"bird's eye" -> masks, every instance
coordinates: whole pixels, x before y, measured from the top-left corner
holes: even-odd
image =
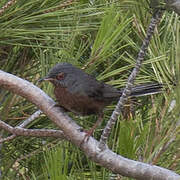
[[[64,73],[62,72],[60,73],[56,76],[57,81],[58,80],[63,80],[64,78]]]

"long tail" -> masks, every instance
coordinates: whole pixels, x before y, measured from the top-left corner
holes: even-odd
[[[162,85],[164,84],[155,83],[151,83],[153,84],[147,84],[137,85],[132,88],[132,91],[131,96],[134,97],[143,96],[155,94],[163,92],[162,91],[164,86]]]
[[[165,85],[164,84],[156,83],[146,83],[148,84],[135,85],[132,89],[132,91],[130,95],[132,97],[144,96],[154,94],[161,93],[165,87]],[[103,90],[104,93],[103,96],[109,103],[110,99],[111,101],[116,100],[118,100],[120,96],[121,96],[124,89],[125,88],[117,89],[113,88],[112,86],[106,85],[105,84],[105,88]]]

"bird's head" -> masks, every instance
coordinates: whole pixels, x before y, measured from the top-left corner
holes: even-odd
[[[68,73],[71,72],[74,67],[72,64],[68,63],[59,63],[57,64],[52,68],[50,70],[48,74],[46,74],[48,75],[38,80],[40,81],[37,82],[48,81],[49,81],[53,83],[54,82],[63,80]]]

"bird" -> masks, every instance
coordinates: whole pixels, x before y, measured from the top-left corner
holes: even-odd
[[[85,131],[87,137],[91,136],[96,128],[102,122],[103,118],[103,112],[105,107],[109,105],[114,101],[118,101],[123,92],[124,88],[118,89],[110,85],[98,80],[93,76],[89,74],[69,63],[65,62],[61,62],[52,67],[47,75],[39,80],[39,82],[48,81],[53,84],[54,88],[54,94],[59,106],[68,112],[72,112],[75,114],[83,116],[92,115],[94,114],[98,116],[98,120],[91,129]],[[135,97],[148,95],[160,93],[162,91],[163,85],[159,83],[145,83],[147,84],[142,84],[134,86],[133,87],[131,92],[130,97]]]

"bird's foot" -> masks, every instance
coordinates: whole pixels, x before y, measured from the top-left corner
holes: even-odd
[[[85,134],[86,132],[84,139],[83,138],[83,143],[88,141],[89,137],[93,135],[94,131],[94,129],[92,128],[88,130],[84,130]]]

